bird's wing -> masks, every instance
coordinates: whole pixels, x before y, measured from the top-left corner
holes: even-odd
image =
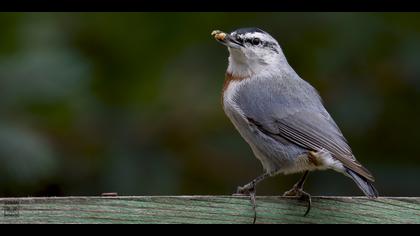
[[[322,114],[305,111],[301,111],[280,119],[274,119],[270,130],[260,123],[252,118],[247,117],[249,121],[253,123],[264,133],[274,138],[277,136],[281,137],[305,149],[318,151],[323,149],[329,151],[333,157],[340,161],[344,166],[363,176],[372,181],[374,181],[373,175],[356,160],[347,142],[339,130],[326,119]]]
[[[269,97],[260,94],[260,96],[253,96],[254,108],[247,107],[251,102],[241,103],[240,97],[238,100],[239,106],[244,112],[244,116],[262,132],[275,139],[280,137],[308,150],[312,150],[316,151],[325,150],[329,151],[333,157],[340,161],[343,165],[371,181],[374,181],[373,175],[356,160],[345,138],[336,124],[325,109],[315,89],[311,88],[306,90],[306,94],[312,93],[310,101],[308,99],[309,107],[305,102],[299,101],[299,103],[295,102],[284,102],[289,99],[298,99],[296,95],[290,94],[287,97],[282,90],[270,88]],[[248,101],[250,96],[245,95]],[[303,94],[297,92],[293,94]],[[298,86],[307,86],[303,84]]]

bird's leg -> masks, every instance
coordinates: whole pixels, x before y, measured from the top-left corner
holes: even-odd
[[[269,176],[269,174],[267,173],[262,174],[264,175],[259,176],[253,180],[249,183],[241,187],[240,185],[237,189],[237,192],[234,194],[232,195],[249,195],[252,205],[254,213],[253,225],[254,223],[255,225],[257,215],[256,210],[256,185],[263,180]]]
[[[305,216],[308,214],[311,208],[311,195],[303,191],[303,186],[308,175],[309,171],[306,171],[300,180],[294,185],[292,189],[286,192],[285,192],[283,196],[294,196],[298,197],[302,200],[304,200],[308,202],[307,210],[306,211],[304,215]]]
[[[255,188],[258,183],[262,181],[270,175],[268,173],[264,173],[264,174],[259,176],[253,180],[249,183],[241,187],[238,187],[237,190],[236,194],[243,195],[248,195],[250,192],[255,191]]]

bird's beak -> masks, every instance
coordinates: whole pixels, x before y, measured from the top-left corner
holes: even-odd
[[[228,47],[233,48],[239,48],[243,47],[243,44],[239,42],[228,34],[218,30],[214,30],[211,34],[217,41]]]

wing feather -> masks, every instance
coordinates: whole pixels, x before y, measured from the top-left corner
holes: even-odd
[[[263,130],[273,137],[279,136],[297,145],[306,149],[315,151],[326,150],[330,152],[332,156],[341,162],[348,168],[372,181],[374,181],[373,175],[356,160],[347,142],[339,130],[338,130],[336,125],[330,124],[331,120],[321,114],[307,111],[300,111],[286,117],[274,120],[275,125],[270,129],[276,128],[277,130],[267,131],[265,127],[260,124],[259,123],[258,128]]]

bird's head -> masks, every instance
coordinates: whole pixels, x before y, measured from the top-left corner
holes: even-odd
[[[230,54],[228,72],[242,76],[249,76],[255,73],[259,73],[264,70],[274,69],[280,65],[280,63],[287,61],[286,60],[278,43],[273,37],[263,30],[256,28],[240,28],[228,34],[218,30],[213,31],[212,34],[217,41],[228,47],[229,52]]]

